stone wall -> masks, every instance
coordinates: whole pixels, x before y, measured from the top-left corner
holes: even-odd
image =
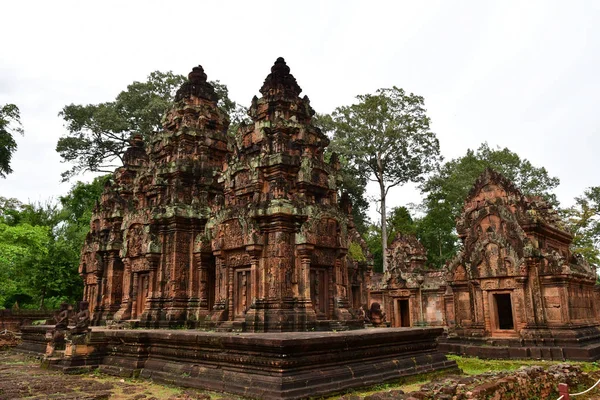
[[[0,331],[8,330],[11,331],[16,332],[20,331],[21,326],[29,324],[37,320],[52,320],[54,311],[50,310],[17,310],[5,309],[0,311]]]

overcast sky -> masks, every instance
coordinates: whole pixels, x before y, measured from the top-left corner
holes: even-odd
[[[12,159],[13,174],[0,181],[0,196],[17,198],[23,201],[41,201],[67,193],[72,183],[60,183],[60,173],[67,169],[55,151],[56,142],[65,131],[58,113],[65,105],[109,102],[132,81],[143,81],[150,72],[156,70],[187,74],[194,65],[202,64],[210,80],[219,80],[229,86],[231,98],[247,106],[258,91],[277,56],[284,57],[316,112],[329,113],[337,106],[353,103],[354,96],[394,85],[423,96],[445,159],[460,157],[470,148],[475,149],[483,142],[510,149],[561,180],[557,195],[564,206],[568,205],[587,187],[600,185],[598,153],[600,141],[600,1],[305,1],[168,1],[19,1],[1,2],[0,104],[13,103],[20,107],[25,136],[17,138],[18,148]],[[419,191],[411,187],[391,191],[391,206],[420,201]]]

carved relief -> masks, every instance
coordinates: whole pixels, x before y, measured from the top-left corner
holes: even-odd
[[[585,266],[577,262],[570,264],[566,258],[572,236],[564,230],[560,221],[547,204],[539,198],[525,196],[505,178],[491,170],[486,170],[476,182],[466,201],[463,212],[457,221],[457,230],[463,243],[462,251],[450,262],[448,278],[454,299],[457,330],[466,339],[472,336],[490,335],[509,336],[530,335],[526,323],[549,330],[548,322],[568,328],[573,317],[561,309],[566,303],[567,297],[563,294],[566,283],[575,280],[581,283],[579,292],[568,297],[570,307],[578,317],[585,315],[578,309],[586,309],[589,315],[595,315],[594,307],[583,301],[581,294],[593,287],[594,277]],[[486,302],[481,291],[490,291],[490,300]],[[592,319],[583,317],[588,326],[595,325]],[[571,274],[573,268],[582,271],[581,275]],[[518,330],[512,321],[522,325]],[[485,315],[492,315],[491,319],[486,320]],[[482,327],[485,321],[485,333]]]

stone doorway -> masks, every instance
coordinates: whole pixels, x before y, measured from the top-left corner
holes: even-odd
[[[234,318],[240,319],[245,317],[246,312],[250,307],[252,302],[251,279],[251,268],[240,268],[235,270],[234,283]]]
[[[410,316],[409,299],[395,299],[395,308],[394,306],[395,313],[394,318],[395,316],[394,327],[411,327]]]
[[[318,320],[319,319],[329,319],[328,289],[328,272],[326,268],[311,268],[310,273],[310,292],[311,300]]]
[[[146,302],[149,292],[149,273],[142,273],[138,275],[138,290],[136,302],[136,316],[138,319],[145,310]]]
[[[514,330],[514,324],[511,297],[510,293],[500,293],[493,295],[496,308],[496,321],[497,323],[496,328],[499,330]]]
[[[352,293],[352,309],[356,309],[360,308],[362,304],[361,299],[361,287],[356,285],[351,287]]]

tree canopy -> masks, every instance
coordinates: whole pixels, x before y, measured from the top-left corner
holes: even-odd
[[[17,144],[14,135],[17,134],[23,134],[23,131],[20,120],[20,112],[18,107],[13,104],[7,104],[0,107],[0,177],[4,178],[13,171],[10,166],[13,153],[17,150]]]
[[[559,203],[552,192],[559,184],[559,178],[550,176],[544,167],[535,167],[529,160],[520,158],[517,154],[508,149],[490,148],[487,143],[483,143],[476,151],[469,149],[465,155],[447,162],[419,187],[425,196],[419,210],[425,215],[417,221],[417,236],[428,250],[428,260],[430,264],[440,267],[455,255],[458,244],[455,232],[456,219],[462,211],[465,199],[476,180],[487,167],[491,168],[502,174],[516,185],[525,195],[540,195],[555,206]]]
[[[597,186],[586,189],[583,195],[575,198],[576,204],[573,206],[562,211],[568,226],[574,236],[573,245],[573,251],[582,254],[585,259],[592,265],[600,266],[600,187]]]
[[[387,244],[389,247],[398,234],[411,235],[416,235],[416,224],[408,208],[404,206],[399,206],[392,209],[387,218],[388,237]],[[379,225],[371,224],[368,228],[366,235],[366,241],[370,251],[373,256],[374,272],[383,272],[383,259],[384,255],[382,245],[382,231]]]
[[[352,210],[353,218],[357,231],[363,236],[367,235],[369,222],[367,212],[369,204],[366,198],[366,189],[367,181],[364,177],[357,173],[355,169],[349,162],[347,157],[343,154],[338,157],[341,167],[339,173],[338,189],[340,193],[347,193],[352,203]],[[318,127],[324,132],[332,136],[334,130],[333,121],[330,116],[316,113],[312,120],[313,124]],[[330,145],[325,152],[325,157],[328,162],[333,152]]]
[[[138,133],[146,137],[161,128],[163,115],[172,106],[175,93],[186,79],[183,75],[178,75],[171,72],[153,71],[144,82],[134,82],[118,95],[114,101],[96,104],[81,105],[71,104],[64,107],[59,114],[64,119],[67,133],[58,140],[56,150],[64,161],[73,163],[72,168],[62,174],[63,181],[67,181],[77,174],[88,171],[107,173],[122,165],[122,157],[129,144],[131,136]],[[232,127],[236,127],[244,119],[245,108],[229,99],[227,86],[213,80],[212,84],[219,98],[219,107],[231,117]]]
[[[100,177],[88,184],[79,182],[74,185],[68,194],[60,198],[60,204],[53,202],[42,204],[24,204],[15,199],[0,198],[0,307],[10,307],[17,301],[21,307],[30,308],[46,307],[55,308],[63,301],[76,301],[82,298],[82,283],[78,273],[80,253],[85,237],[88,231],[92,210],[103,189],[105,177]]]
[[[407,93],[402,89],[394,87],[377,90],[375,94],[359,95],[355,104],[339,107],[328,117],[327,127],[333,132],[332,149],[345,157],[354,173],[362,179],[377,182],[379,189],[379,208],[381,215],[382,251],[385,255],[388,237],[386,222],[386,198],[390,189],[408,182],[421,182],[426,174],[434,170],[438,165],[441,158],[439,151],[439,142],[429,126],[431,120],[427,117],[423,97]],[[386,260],[383,256],[384,271],[386,268]]]

